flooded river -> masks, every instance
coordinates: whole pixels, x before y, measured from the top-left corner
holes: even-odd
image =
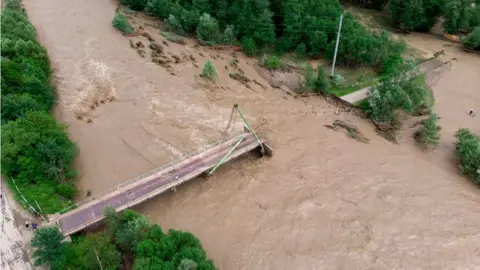
[[[235,161],[222,167],[210,179],[198,179],[179,187],[176,193],[166,193],[135,208],[163,226],[187,230],[197,235],[216,264],[221,269],[477,269],[480,264],[480,190],[459,174],[453,156],[453,133],[462,126],[480,133],[480,117],[469,117],[467,113],[471,107],[480,112],[480,58],[460,52],[454,47],[445,47],[444,61],[450,61],[449,67],[437,77],[433,89],[436,99],[435,109],[441,118],[442,136],[439,148],[427,154],[415,148],[408,126],[400,135],[400,145],[395,145],[378,136],[366,121],[348,113],[338,113],[338,109],[319,98],[295,99],[280,90],[256,86],[249,88],[229,78],[224,66],[229,62],[229,54],[210,52],[203,48],[185,47],[173,44],[164,47],[166,53],[192,55],[195,61],[182,61],[173,67],[176,75],[138,55],[129,45],[129,40],[110,27],[116,4],[110,1],[86,0],[78,1],[44,0],[24,0],[30,19],[38,29],[40,40],[47,47],[52,60],[59,97],[57,116],[68,124],[71,135],[81,150],[78,158],[80,198],[89,190],[96,194],[221,138],[233,104],[238,103],[249,119],[268,139],[275,151],[272,159],[246,159]],[[341,133],[326,129],[336,119],[346,120],[358,126],[371,143],[362,144]],[[204,86],[198,76],[201,64],[213,57],[220,77],[217,86]],[[443,42],[429,37],[411,35],[409,42],[433,51],[443,48]],[[248,77],[266,85],[251,66],[255,59],[240,58],[239,66]],[[155,39],[161,39],[158,30],[144,26]],[[235,128],[242,129],[238,117]]]

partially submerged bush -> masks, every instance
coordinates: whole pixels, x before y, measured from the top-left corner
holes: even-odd
[[[184,39],[180,36],[174,33],[170,32],[161,32],[161,35],[167,39],[169,41],[180,44],[185,44],[185,43]]]
[[[320,93],[324,95],[328,94],[328,83],[326,75],[324,70],[322,66],[318,66],[317,71],[317,77],[315,81],[315,88],[316,92]]]
[[[316,79],[315,74],[313,67],[309,64],[307,63],[304,68],[304,79],[301,85],[304,91],[310,92],[315,91],[315,83]]]
[[[471,132],[470,130],[466,129],[459,129],[456,133],[456,154],[460,161],[460,169],[462,173],[471,177],[472,177],[475,182],[480,184],[480,136]]]
[[[368,105],[370,118],[376,122],[388,125],[393,125],[396,121],[395,110],[402,109],[406,112],[412,114],[420,112],[424,110],[427,102],[427,90],[424,82],[417,79],[419,75],[415,68],[412,69],[413,63],[408,62],[401,66],[400,69],[389,76],[383,78],[379,84],[372,87],[368,99]]]
[[[440,138],[440,131],[441,127],[438,124],[438,116],[434,113],[432,113],[429,117],[429,118],[425,120],[421,128],[414,135],[416,140],[427,147],[430,146],[437,146]]]
[[[202,71],[201,76],[202,77],[208,80],[212,81],[216,81],[216,80],[218,76],[214,65],[209,59],[205,64]]]
[[[219,41],[221,36],[217,20],[207,13],[205,13],[200,17],[198,25],[196,29],[196,34],[200,41],[209,45],[214,45]]]
[[[120,12],[116,12],[114,17],[112,21],[112,26],[117,29],[123,33],[133,33],[134,31],[133,27],[130,24],[126,15]]]

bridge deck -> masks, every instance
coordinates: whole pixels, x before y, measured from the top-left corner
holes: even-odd
[[[194,178],[212,168],[226,155],[242,136],[246,136],[244,139],[224,162],[226,162],[259,147],[258,142],[252,133],[247,133],[231,139],[206,151],[156,173],[110,193],[100,198],[94,200],[62,215],[56,217],[50,222],[57,224],[64,235],[68,236],[102,220],[104,208],[108,206],[112,207],[118,211],[131,207],[151,198],[163,192]]]

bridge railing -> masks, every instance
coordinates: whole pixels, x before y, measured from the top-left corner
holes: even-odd
[[[154,169],[148,172],[131,179],[120,184],[115,187],[105,191],[101,193],[79,202],[72,205],[61,210],[53,216],[58,216],[95,200],[104,197],[113,192],[117,191],[122,188],[132,184],[138,181],[146,178],[158,173],[159,172],[175,165],[181,162],[194,156],[198,155],[211,149],[234,138],[238,137],[245,132],[241,133],[237,133],[221,140],[215,142],[197,150],[194,152],[190,153],[168,163]]]

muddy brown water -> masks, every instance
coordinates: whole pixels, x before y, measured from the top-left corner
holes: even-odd
[[[249,119],[268,139],[276,154],[272,159],[245,159],[232,162],[222,167],[209,179],[198,179],[179,187],[177,192],[161,195],[136,208],[164,227],[189,230],[200,238],[209,255],[220,269],[477,269],[480,264],[480,190],[459,174],[453,156],[453,133],[461,126],[480,132],[480,117],[471,118],[466,114],[471,107],[480,112],[480,58],[460,51],[455,47],[446,47],[445,62],[454,57],[448,70],[440,72],[433,88],[436,99],[435,108],[441,118],[442,136],[440,146],[434,152],[424,153],[415,147],[411,135],[413,131],[407,127],[399,134],[400,145],[391,144],[376,134],[367,122],[347,113],[336,114],[337,109],[319,98],[295,99],[281,91],[253,84],[248,88],[228,76],[230,53],[213,52],[206,49],[172,44],[163,47],[165,54],[173,53],[183,60],[171,65],[177,76],[150,61],[148,57],[142,58],[129,45],[129,40],[110,27],[116,4],[110,1],[96,1],[24,0],[28,13],[52,59],[59,96],[56,115],[69,125],[70,136],[78,143],[80,154],[77,163],[80,173],[78,184],[83,194],[88,190],[96,194],[225,136],[221,133],[227,124],[232,104],[239,103]],[[363,134],[371,140],[369,144],[359,143],[343,134],[326,129],[336,119],[346,120],[357,125]],[[217,86],[205,85],[198,76],[200,68],[207,59],[213,59],[219,73]],[[445,43],[427,36],[410,35],[408,42],[426,50],[439,51]],[[267,85],[252,67],[254,59],[239,57],[239,66],[248,77]],[[162,41],[158,29],[143,25],[155,40]],[[237,116],[235,130],[243,128]],[[133,37],[134,41],[149,42],[141,37]]]

